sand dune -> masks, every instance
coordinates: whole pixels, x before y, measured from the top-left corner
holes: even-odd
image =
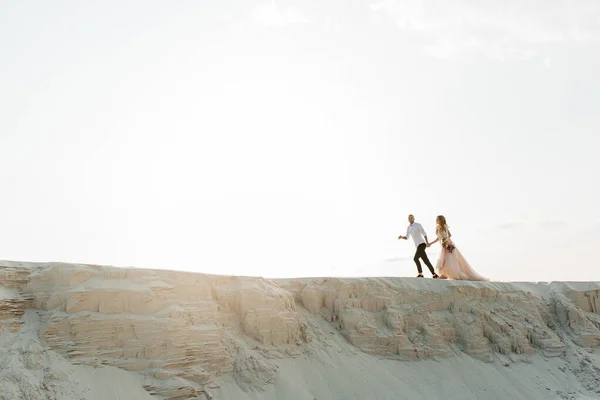
[[[600,399],[600,282],[528,283],[458,282],[411,278],[329,278],[270,280],[253,277],[231,277],[161,270],[151,270],[53,263],[38,264],[0,261],[0,399],[189,399],[482,399]]]

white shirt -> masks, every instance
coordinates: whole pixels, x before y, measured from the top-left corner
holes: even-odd
[[[424,236],[427,236],[426,233],[420,223],[414,222],[413,224],[408,226],[407,228],[406,235],[407,239],[410,235],[412,237],[416,247],[425,242]]]

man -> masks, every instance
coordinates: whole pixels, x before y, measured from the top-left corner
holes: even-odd
[[[432,265],[428,258],[425,250],[429,245],[426,233],[421,225],[421,224],[415,222],[414,216],[412,214],[408,216],[409,226],[407,227],[406,236],[401,235],[397,238],[407,240],[410,235],[412,237],[416,247],[416,252],[414,257],[414,261],[417,265],[418,273],[417,277],[423,278],[422,269],[419,259],[420,257],[427,266],[435,279],[440,277],[436,274]]]

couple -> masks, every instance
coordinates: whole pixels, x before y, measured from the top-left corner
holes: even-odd
[[[417,223],[413,215],[408,215],[409,226],[407,227],[406,236],[399,236],[398,239],[407,239],[411,235],[417,248],[414,258],[418,271],[417,277],[423,278],[422,270],[419,258],[423,260],[433,275],[434,279],[468,280],[474,281],[487,281],[488,279],[480,275],[472,269],[466,260],[455,246],[451,238],[451,234],[448,228],[445,217],[441,215],[437,216],[436,221],[436,232],[437,238],[431,242],[428,241],[427,236],[421,224]],[[439,276],[435,271],[428,258],[425,249],[440,240],[442,248],[437,261],[436,266]]]

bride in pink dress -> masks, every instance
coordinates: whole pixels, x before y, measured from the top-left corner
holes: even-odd
[[[472,269],[469,264],[456,247],[451,239],[451,234],[449,230],[444,216],[442,215],[436,217],[436,230],[437,238],[433,241],[429,243],[428,247],[440,240],[442,248],[437,261],[436,268],[440,279],[464,280],[477,281],[486,281],[490,280],[482,276]]]

